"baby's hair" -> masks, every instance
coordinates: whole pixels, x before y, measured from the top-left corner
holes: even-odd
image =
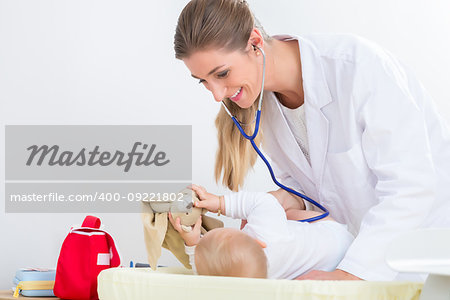
[[[267,258],[262,248],[258,242],[247,234],[236,229],[226,228],[215,229],[209,232],[201,239],[196,248],[195,255],[195,262],[198,275],[226,276],[241,277],[263,278],[267,278]]]

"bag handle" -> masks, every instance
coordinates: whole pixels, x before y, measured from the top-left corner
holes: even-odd
[[[82,224],[82,227],[87,227],[97,229],[99,229],[101,224],[101,220],[97,217],[89,215],[87,216],[86,216]]]
[[[106,237],[109,248],[110,254],[110,266],[113,267],[118,267],[120,264],[120,257],[114,241],[114,240],[110,234],[104,231],[101,232],[104,232]],[[86,216],[82,224],[82,227],[87,227],[95,229],[99,229],[101,224],[101,220],[97,217],[89,215],[87,216]]]

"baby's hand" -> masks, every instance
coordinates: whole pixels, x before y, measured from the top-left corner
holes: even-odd
[[[218,212],[222,205],[222,207],[221,211],[224,212],[224,205],[220,202],[223,202],[223,199],[219,198],[222,196],[215,195],[207,192],[205,188],[204,187],[193,184],[192,184],[190,188],[195,192],[196,192],[198,196],[201,201],[198,201],[194,203],[195,207],[204,208],[211,212]]]
[[[199,217],[193,227],[191,231],[187,232],[186,231],[182,229],[181,221],[179,217],[178,217],[174,220],[171,213],[169,211],[169,220],[175,229],[180,235],[183,239],[187,247],[188,246],[192,246],[197,245],[200,240],[201,228],[202,221],[201,218],[201,214]]]

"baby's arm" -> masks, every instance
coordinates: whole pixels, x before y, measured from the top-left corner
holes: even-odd
[[[198,218],[191,231],[187,231],[183,230],[181,223],[181,219],[178,217],[174,220],[171,213],[169,212],[168,216],[170,222],[174,228],[180,235],[184,241],[187,246],[193,246],[197,245],[200,239],[201,233],[201,223],[202,225],[201,214]]]
[[[220,211],[221,214],[225,215],[225,201],[223,196],[220,196],[207,192],[205,188],[204,187],[193,184],[192,183],[191,188],[198,196],[201,201],[199,202],[195,202],[194,204],[196,207],[203,208],[207,209],[208,211],[216,213]]]
[[[286,216],[288,220],[302,220],[307,219],[318,216],[322,214],[318,212],[305,210],[305,205],[303,201],[300,197],[294,195],[280,188],[279,190],[268,192],[275,197],[286,212]],[[334,220],[329,216],[317,221],[327,220]]]
[[[305,210],[305,205],[302,199],[282,189],[278,189],[280,190],[268,192],[275,197],[283,208],[286,214],[286,218],[289,220],[302,220],[307,219],[321,215],[323,213]],[[219,196],[214,194],[208,193],[205,188],[196,185],[192,185],[192,189],[196,192],[201,200],[201,203],[196,203],[197,208],[198,207],[206,208],[208,211],[215,212],[221,211],[220,212],[225,215],[227,213],[226,210],[225,200],[223,196]],[[246,219],[245,215],[250,211],[252,206],[248,201],[255,201],[256,197],[247,197],[246,205],[242,206],[236,206],[241,208],[239,214],[231,217],[237,218]],[[335,220],[329,216],[317,221],[331,220]],[[233,198],[241,198],[237,192]],[[248,196],[253,193],[244,193]],[[237,201],[243,203],[245,202],[239,201]]]
[[[196,274],[195,259],[194,260],[195,250],[196,246],[200,240],[201,236],[201,232],[200,230],[202,222],[200,215],[191,231],[187,232],[182,229],[181,224],[179,216],[174,220],[170,211],[168,215],[170,222],[174,228],[180,235],[184,241],[185,245],[185,252],[189,257],[189,262],[192,267],[194,273]]]
[[[268,193],[258,192],[241,192],[231,193],[225,196],[220,196],[207,192],[205,188],[197,185],[192,185],[191,187],[197,194],[201,201],[194,203],[195,207],[204,208],[211,212],[219,212],[232,218],[237,219],[246,219],[256,210],[261,210],[261,205],[267,213],[267,218],[273,211],[273,203],[264,200]],[[274,204],[279,208],[279,203]]]
[[[277,236],[287,232],[287,220],[285,212],[274,196],[263,192],[245,192],[231,193],[225,196],[219,196],[207,192],[205,188],[195,185],[190,186],[197,194],[201,201],[195,203],[196,207],[204,208],[212,212],[218,212],[219,208],[221,213],[235,219],[243,219],[247,220],[251,227],[256,227],[263,231],[277,232]],[[253,236],[263,241],[265,240],[259,236]]]

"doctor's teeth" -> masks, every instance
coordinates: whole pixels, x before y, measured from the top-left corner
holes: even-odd
[[[235,94],[230,97],[231,98],[233,98],[237,96],[240,92],[242,88],[242,86]]]

